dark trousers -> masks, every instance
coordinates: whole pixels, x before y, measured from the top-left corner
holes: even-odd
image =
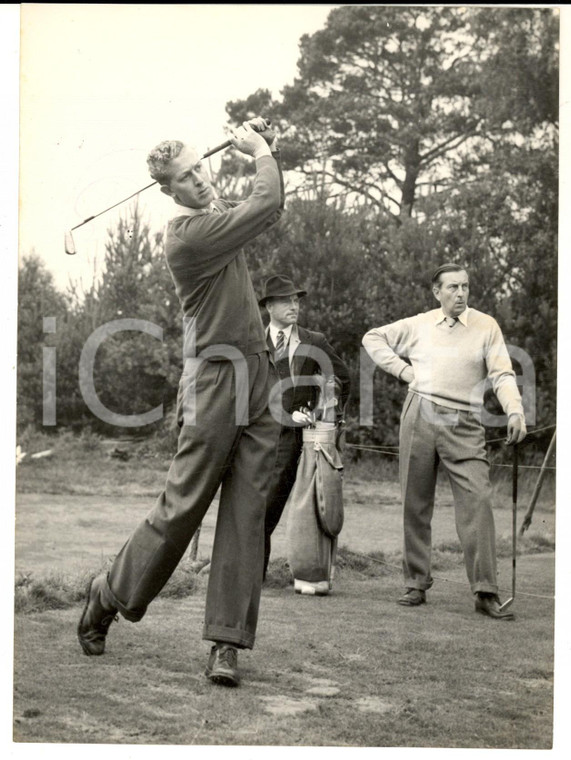
[[[148,605],[164,586],[179,562],[220,486],[221,491],[209,579],[203,639],[227,642],[242,648],[253,648],[258,616],[262,580],[265,506],[276,455],[276,444],[279,427],[270,414],[267,405],[269,377],[267,353],[247,357],[249,389],[249,419],[246,425],[236,426],[234,369],[231,361],[204,361],[192,379],[196,387],[196,424],[181,426],[177,452],[170,467],[165,486],[154,508],[135,531],[117,556],[108,575],[108,585],[104,592],[107,600],[127,619],[137,622],[144,615]]]
[[[290,493],[293,487],[296,478],[298,461],[302,450],[302,438],[300,428],[281,427],[276,460],[272,475],[266,510],[265,527],[264,567],[263,574],[265,579],[271,551],[271,536],[278,524]]]
[[[456,529],[463,549],[465,566],[471,589],[475,593],[479,591],[497,593],[497,582],[495,532],[492,508],[492,492],[485,446],[485,431],[478,419],[470,412],[447,409],[409,391],[401,417],[400,442],[400,473],[404,515],[404,582],[407,587],[426,590],[432,586],[431,567],[431,523],[434,507],[438,465],[441,461],[450,480],[455,506]]]

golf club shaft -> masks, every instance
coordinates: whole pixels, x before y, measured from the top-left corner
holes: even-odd
[[[517,511],[518,489],[518,444],[516,443],[513,447],[512,476],[512,598],[515,598],[516,574],[517,531]]]
[[[201,158],[204,159],[222,150],[224,150],[232,145],[232,142],[229,140],[226,141],[204,153]]]
[[[512,593],[511,597],[500,606],[500,611],[507,610],[512,604],[515,598],[516,586],[516,564],[517,542],[517,525],[518,471],[518,445],[514,443],[512,451]]]
[[[153,186],[157,184],[156,180],[102,211],[87,218],[77,225],[71,228],[72,231],[75,230],[103,214],[122,204]],[[208,157],[229,147],[233,144],[231,140],[227,140],[204,153],[201,157],[201,160]],[[271,125],[271,121],[269,119],[265,119],[266,129]],[[258,132],[263,131],[256,126],[252,125],[253,129]]]
[[[153,186],[158,183],[155,181],[144,187],[127,197],[98,213],[87,218],[77,225],[71,228],[72,231],[82,226],[101,215],[111,210],[117,206],[122,204],[149,188]]]
[[[71,228],[71,231],[75,230],[116,207],[126,202],[132,198],[157,184],[158,184],[157,180],[149,184],[100,212],[87,218],[77,225]],[[216,147],[204,154],[201,158],[205,158],[227,147],[232,143],[228,141]]]
[[[232,140],[228,140],[211,149],[203,154],[202,159],[206,158],[222,150],[224,150],[232,145]],[[265,131],[267,129],[271,126],[271,120],[267,119],[264,119],[265,125],[265,129],[263,130],[251,122],[250,124],[254,130],[254,131],[259,132]]]

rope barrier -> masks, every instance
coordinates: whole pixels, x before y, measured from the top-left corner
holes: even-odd
[[[394,568],[399,571],[399,576],[402,572],[402,567],[371,556],[363,553],[343,549],[339,551],[339,555],[348,554],[360,557],[365,558],[389,568]],[[526,596],[554,601],[555,595],[548,596],[544,595],[536,594],[529,592],[518,591],[518,595]],[[432,579],[461,586],[465,586],[465,581],[457,581],[441,576],[432,575]],[[507,589],[498,589],[503,592],[507,594]]]
[[[533,435],[537,433],[552,429],[555,429],[556,425],[550,425],[544,427],[531,430],[527,432],[527,436]],[[505,441],[505,438],[498,438],[494,439],[486,440],[486,444],[488,444]]]
[[[359,445],[346,442],[344,447],[366,451],[375,451],[382,454],[392,456],[399,456],[398,446],[376,446],[372,444]],[[519,465],[520,469],[556,470],[556,467],[551,466],[529,465]],[[557,425],[551,425],[533,430],[528,432],[527,437],[543,431],[554,429]],[[505,441],[505,437],[486,441],[486,445],[501,441]],[[490,467],[512,467],[512,465],[506,464],[496,464],[492,463]],[[388,449],[396,449],[396,452]]]
[[[367,451],[375,451],[375,452],[390,456],[399,456],[399,452],[386,451],[378,447],[374,447],[362,446],[354,444],[350,444],[346,443],[344,447]],[[519,469],[542,470],[551,470],[555,471],[557,467],[549,466],[543,467],[539,465],[519,465]],[[504,467],[511,468],[513,465],[506,464],[492,463],[490,467]]]
[[[346,443],[344,447],[368,451],[374,451],[383,454],[393,456],[399,456],[399,452],[387,451],[377,447],[360,446],[360,445]]]
[[[551,470],[555,471],[557,467],[551,466],[529,465],[518,465],[519,469],[532,469],[547,470]],[[512,465],[508,464],[503,464],[493,463],[489,466],[494,467],[505,467],[512,468]]]
[[[392,446],[386,445],[376,446],[373,444],[360,444],[362,445],[356,444],[346,443],[346,446],[357,447],[365,447],[372,450],[378,450],[383,452],[381,453],[388,453],[388,450],[398,450],[400,446]]]

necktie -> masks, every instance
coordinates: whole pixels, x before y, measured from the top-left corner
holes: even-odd
[[[450,317],[446,317],[445,320],[449,327],[452,328],[458,320],[458,318]]]
[[[285,336],[284,331],[280,330],[277,335],[277,341],[275,353],[275,359],[277,360],[281,359],[284,353],[285,349]]]

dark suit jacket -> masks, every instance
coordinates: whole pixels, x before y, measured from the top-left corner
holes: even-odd
[[[338,400],[337,415],[341,415],[349,397],[350,387],[350,374],[347,366],[330,345],[323,333],[312,331],[297,324],[297,341],[293,331],[290,340],[291,347],[289,352],[290,360],[290,372],[292,377],[293,387],[284,393],[283,402],[283,409],[290,413],[308,405],[315,409],[319,396],[319,389],[316,385],[304,384],[302,378],[318,374],[325,375],[332,366],[335,383],[335,395]],[[274,349],[267,329],[267,341],[272,357]],[[324,353],[331,363],[329,368],[323,358]]]

